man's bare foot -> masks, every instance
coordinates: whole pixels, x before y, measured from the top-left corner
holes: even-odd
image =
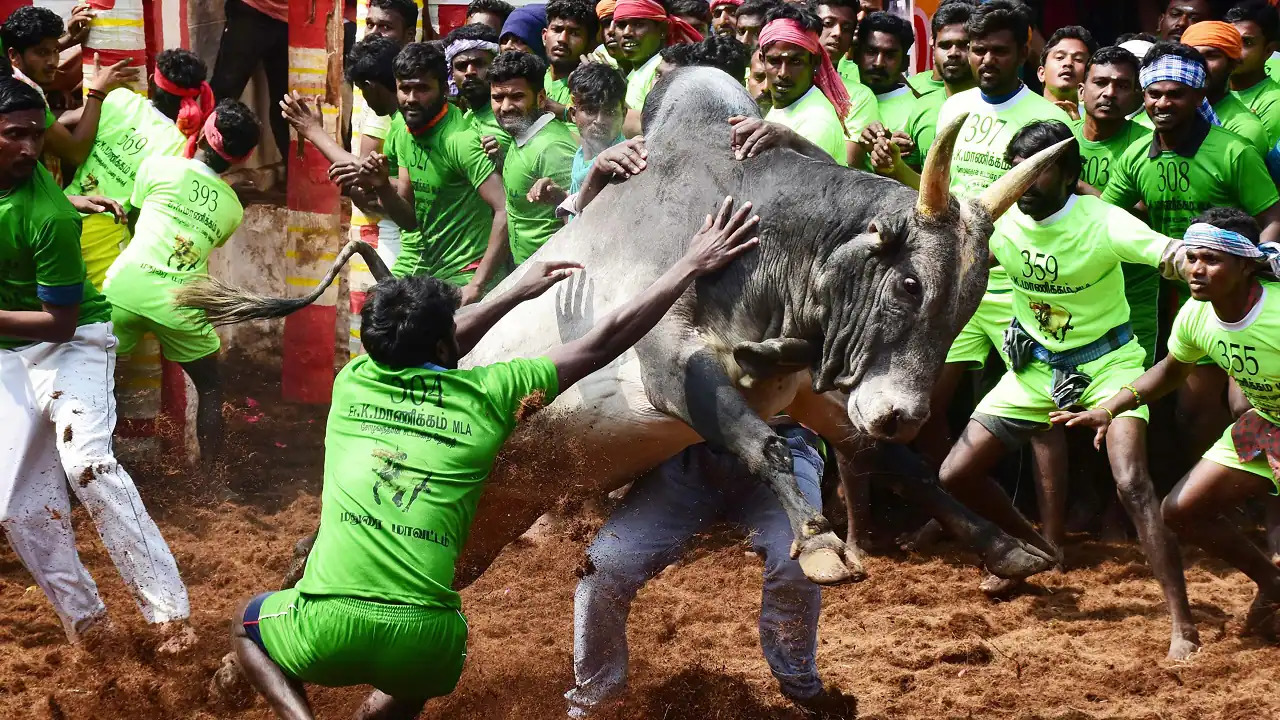
[[[1193,626],[1180,632],[1175,626],[1167,658],[1174,661],[1185,661],[1200,650],[1200,642],[1198,632]]]
[[[185,621],[174,621],[160,626],[160,633],[167,638],[156,647],[157,654],[164,656],[173,656],[185,653],[194,648],[198,641],[198,637],[193,628]]]
[[[1008,579],[999,577],[991,573],[980,583],[979,588],[984,594],[993,599],[1006,597],[1013,593],[1025,585],[1024,580],[1012,578]]]
[[[1266,637],[1275,637],[1276,633],[1275,620],[1280,607],[1280,593],[1266,593],[1260,588],[1248,611],[1241,634],[1247,636],[1255,635]]]
[[[943,536],[945,532],[940,523],[936,519],[932,519],[916,531],[902,535],[898,539],[898,544],[903,551],[910,552],[920,552],[939,541]]]
[[[241,710],[252,705],[254,698],[253,689],[241,669],[235,653],[231,652],[223,656],[220,666],[213,676],[209,684],[209,694],[211,703],[216,707]]]

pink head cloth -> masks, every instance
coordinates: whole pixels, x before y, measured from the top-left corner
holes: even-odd
[[[761,31],[758,40],[758,45],[762,53],[773,43],[783,42],[795,45],[815,55],[820,62],[814,77],[814,83],[832,104],[842,122],[848,115],[851,109],[851,100],[842,80],[836,71],[826,51],[822,46],[816,33],[808,31],[796,20],[787,18],[778,18],[765,25]]]
[[[667,39],[667,46],[682,43],[694,43],[702,41],[703,37],[695,28],[685,21],[677,17],[669,15],[661,4],[653,0],[619,0],[613,14],[614,21],[633,19],[653,20],[666,23],[668,28]]]
[[[718,6],[727,4],[737,6],[741,6],[744,0],[712,0],[710,3],[710,7],[713,9]]]
[[[170,80],[157,68],[153,76],[157,88],[180,98],[180,108],[176,123],[179,130],[188,138],[187,150],[189,158],[194,155],[199,131],[208,117],[213,111],[216,104],[210,84],[204,81],[197,88],[185,88],[177,85]]]
[[[225,160],[234,165],[244,162],[252,154],[252,150],[240,156],[232,156],[226,151],[223,138],[216,126],[217,112],[215,111],[209,115],[201,131],[195,137],[197,147],[200,138],[207,141],[212,150]],[[185,156],[189,158],[194,157],[194,149]]]

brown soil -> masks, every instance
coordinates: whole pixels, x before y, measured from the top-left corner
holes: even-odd
[[[825,592],[818,663],[826,681],[858,696],[863,719],[1010,718],[1022,719],[1249,720],[1280,717],[1280,648],[1236,636],[1253,591],[1245,577],[1191,552],[1187,584],[1206,648],[1186,664],[1164,661],[1169,629],[1160,594],[1136,546],[1080,542],[1068,548],[1073,571],[1039,577],[1032,591],[1003,603],[991,603],[976,590],[980,575],[961,554],[872,558],[870,580]],[[255,371],[232,378],[231,443],[240,456],[214,479],[130,456],[125,459],[175,553],[190,589],[200,644],[190,656],[175,661],[156,657],[157,635],[144,625],[82,510],[74,511],[81,551],[109,606],[116,630],[87,648],[69,647],[49,605],[6,545],[0,551],[0,718],[171,720],[189,718],[269,719],[261,699],[244,710],[212,703],[207,685],[227,647],[226,621],[238,599],[278,585],[296,540],[316,522],[325,408],[285,405],[279,399],[275,373]],[[651,582],[636,600],[631,620],[632,690],[614,714],[620,718],[721,719],[798,718],[779,697],[757,645],[760,562],[738,541],[722,536],[706,540],[682,563]],[[571,615],[575,573],[583,572],[581,523],[572,523],[536,544],[524,541],[507,550],[463,598],[472,629],[468,666],[456,694],[430,706],[424,717],[538,720],[564,717],[562,694],[571,682]],[[363,697],[359,689],[315,689],[311,695],[319,718],[347,717]]]

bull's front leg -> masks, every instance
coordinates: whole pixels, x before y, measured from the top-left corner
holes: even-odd
[[[752,475],[766,483],[776,495],[791,524],[795,539],[792,550],[806,576],[816,584],[831,585],[861,580],[866,576],[861,567],[851,568],[844,561],[844,544],[832,530],[826,518],[803,497],[794,477],[791,454],[786,444],[748,403],[730,379],[721,360],[708,348],[700,348],[688,353],[671,353],[667,357],[679,358],[677,366],[646,374],[645,386],[654,406],[687,422],[712,446],[726,449],[741,460]]]

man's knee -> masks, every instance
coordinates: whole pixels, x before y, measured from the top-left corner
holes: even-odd
[[[1134,464],[1124,464],[1114,469],[1113,474],[1118,494],[1122,502],[1129,508],[1139,507],[1155,501],[1154,488],[1149,474],[1145,469]]]
[[[1193,509],[1180,502],[1178,494],[1171,494],[1165,498],[1161,505],[1161,513],[1163,520],[1168,527],[1178,534],[1182,534],[1190,527],[1194,514]]]

